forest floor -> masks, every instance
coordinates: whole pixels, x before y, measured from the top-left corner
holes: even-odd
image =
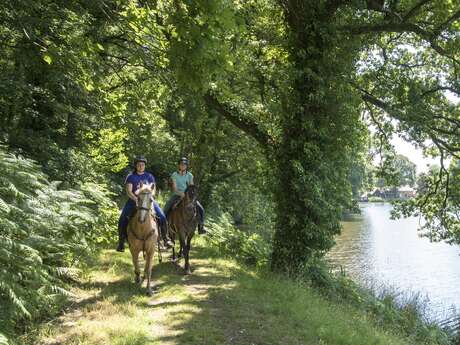
[[[193,274],[188,276],[183,275],[183,271],[165,258],[160,265],[156,257],[153,273],[155,292],[153,298],[145,295],[145,286],[139,287],[133,283],[132,266],[129,251],[122,254],[114,251],[104,251],[91,265],[83,280],[73,291],[75,297],[59,317],[42,324],[17,341],[21,344],[59,345],[63,344],[128,345],[163,344],[167,345],[180,344],[192,345],[199,344],[341,344],[358,345],[380,344],[384,345],[399,344],[410,344],[407,340],[377,328],[368,317],[348,305],[329,302],[315,291],[296,282],[287,280],[243,266],[232,259],[222,258],[215,249],[205,248],[203,240],[199,239],[192,251],[191,259]]]

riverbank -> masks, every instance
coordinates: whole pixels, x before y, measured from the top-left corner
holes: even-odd
[[[243,266],[232,259],[222,258],[218,250],[206,248],[203,240],[198,240],[193,250],[192,261],[194,267],[193,276],[184,276],[169,262],[155,263],[154,272],[156,294],[151,298],[144,295],[144,290],[137,287],[132,283],[132,270],[129,253],[120,254],[105,250],[89,268],[84,280],[73,289],[74,300],[59,317],[30,330],[27,335],[19,338],[17,344],[99,344],[138,344],[319,344],[348,344],[353,345],[382,344],[411,344],[420,343],[377,326],[370,316],[346,303],[332,302],[321,296],[316,290],[299,283]]]

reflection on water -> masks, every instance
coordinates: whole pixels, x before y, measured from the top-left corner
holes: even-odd
[[[348,274],[360,282],[367,282],[371,281],[377,286],[383,285],[390,286],[409,293],[419,292],[422,296],[428,296],[428,312],[432,318],[440,320],[445,318],[452,313],[453,305],[460,311],[460,295],[458,291],[460,284],[460,247],[441,243],[430,243],[427,238],[419,238],[417,232],[418,218],[411,218],[395,220],[390,219],[391,206],[387,204],[380,204],[370,203],[361,205],[362,214],[344,220],[342,234],[336,238],[337,244],[329,255],[333,262],[343,266]]]

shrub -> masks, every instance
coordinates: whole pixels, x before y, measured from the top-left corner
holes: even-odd
[[[233,256],[242,261],[248,264],[259,266],[263,266],[267,264],[271,250],[271,244],[265,240],[258,233],[249,234],[238,229],[232,224],[230,215],[224,213],[218,217],[207,221],[207,227],[209,230],[209,234],[208,239],[212,245],[217,246],[222,253]]]
[[[12,333],[16,326],[27,324],[23,321],[34,319],[52,312],[57,300],[69,294],[66,288],[68,281],[74,279],[78,272],[77,268],[87,255],[109,239],[112,228],[115,224],[117,211],[104,188],[94,184],[85,184],[77,189],[59,189],[60,182],[50,182],[37,164],[30,160],[8,153],[5,147],[0,147],[0,304],[0,322],[4,333]],[[5,341],[0,329],[0,342]]]

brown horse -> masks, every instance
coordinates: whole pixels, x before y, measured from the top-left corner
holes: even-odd
[[[186,190],[183,198],[175,208],[168,214],[168,221],[170,229],[171,240],[174,242],[177,234],[179,236],[180,246],[179,256],[183,254],[185,261],[184,269],[186,274],[191,274],[189,259],[189,254],[191,247],[191,242],[198,224],[198,218],[196,206],[197,198],[197,188],[193,185],[189,185]],[[176,260],[175,249],[173,245],[173,254],[172,258],[175,263]]]
[[[151,287],[151,274],[153,263],[153,257],[158,238],[158,228],[152,206],[153,200],[153,191],[149,185],[142,185],[137,193],[138,197],[138,204],[134,215],[129,222],[128,227],[128,241],[134,267],[135,277],[135,282],[141,285],[143,280],[147,277],[147,293],[149,296],[153,295],[153,291]],[[141,280],[140,276],[140,271],[138,258],[141,250],[144,254],[145,261],[144,276]]]

